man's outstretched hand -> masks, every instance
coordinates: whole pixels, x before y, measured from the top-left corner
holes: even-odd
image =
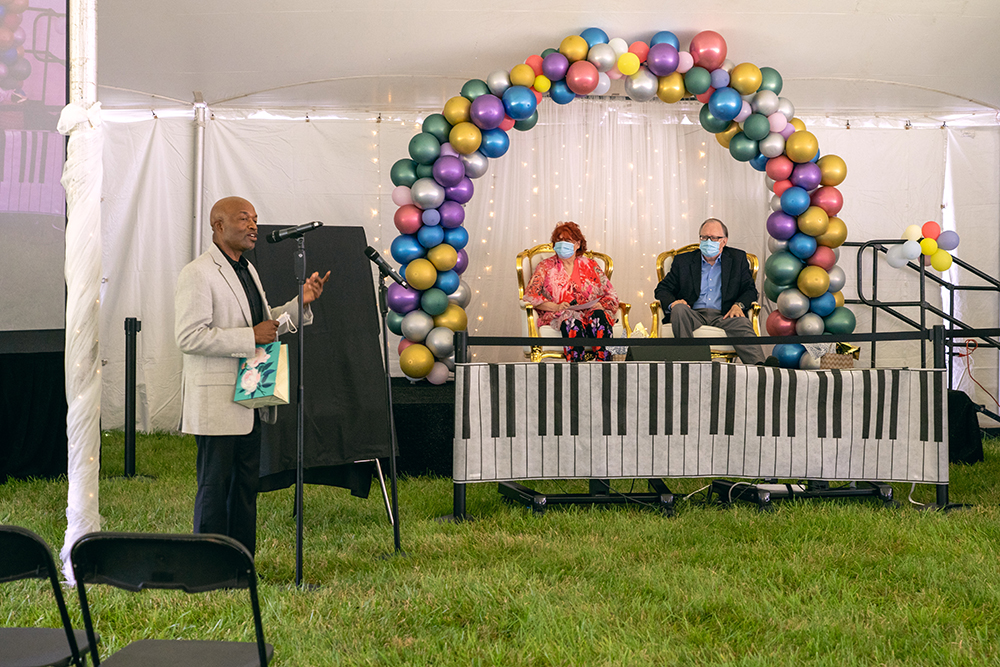
[[[325,283],[329,278],[332,272],[328,271],[321,279],[318,272],[314,272],[306,281],[303,286],[303,305],[307,305],[319,298],[322,295]]]

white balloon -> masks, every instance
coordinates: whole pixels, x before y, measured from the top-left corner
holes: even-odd
[[[601,72],[600,71],[598,84],[594,91],[590,94],[595,95],[603,95],[609,92],[611,85],[611,80],[607,73]]]
[[[819,358],[812,355],[807,351],[800,357],[799,364],[799,369],[806,370],[815,370],[820,368],[821,363]]]
[[[902,246],[898,245],[894,245],[887,250],[886,259],[889,265],[894,268],[901,268],[906,265],[907,261],[902,251]]]
[[[917,259],[921,253],[921,248],[919,243],[914,240],[908,240],[902,244],[902,254],[907,260],[912,261]]]
[[[735,64],[728,58],[724,60],[722,66],[721,64],[721,68],[728,73],[731,73],[734,68],[735,68]]]
[[[609,40],[608,44],[614,51],[616,55],[616,63],[618,57],[628,52],[628,44],[623,38],[613,38]]]

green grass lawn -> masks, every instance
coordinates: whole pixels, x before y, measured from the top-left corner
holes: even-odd
[[[899,507],[886,509],[873,502],[790,501],[765,514],[748,505],[725,507],[703,503],[704,493],[679,503],[675,518],[635,507],[550,509],[542,518],[502,501],[493,484],[469,485],[468,506],[476,521],[454,524],[434,520],[452,511],[450,478],[402,478],[399,489],[404,557],[392,557],[392,535],[376,485],[369,499],[352,498],[344,489],[305,487],[305,578],[316,590],[295,589],[293,489],[263,494],[259,502],[257,563],[266,639],[275,646],[275,665],[1000,665],[1000,440],[987,441],[987,461],[975,466],[951,466],[951,500],[974,507],[949,513],[919,511],[906,500],[910,485],[894,485]],[[100,499],[104,530],[189,532],[196,484],[194,438],[155,434],[138,436],[137,471],[152,478],[121,479],[123,434],[104,433]],[[158,590],[136,595],[101,587],[91,595],[103,640],[102,655],[140,637],[253,640],[244,591],[192,596]],[[0,485],[0,522],[28,526],[59,550],[65,529],[66,481],[28,480]],[[0,625],[60,624],[44,582],[21,582],[0,586]],[[552,482],[536,485],[549,493],[586,488],[584,482]],[[669,480],[674,492],[694,493],[705,481]],[[932,503],[934,487],[921,486],[914,497]],[[69,609],[79,623],[78,603],[71,592]],[[631,482],[617,481],[613,488],[627,492]]]

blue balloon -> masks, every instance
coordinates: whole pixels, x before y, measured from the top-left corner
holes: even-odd
[[[676,49],[680,49],[679,41],[675,34],[669,31],[660,31],[655,34],[650,41],[648,45],[653,46],[662,43],[671,44]]]
[[[780,198],[782,211],[787,214],[793,216],[797,216],[807,210],[811,204],[809,193],[801,187],[795,186],[785,189]]]
[[[523,120],[529,117],[534,113],[537,106],[537,101],[533,92],[528,88],[524,86],[510,86],[503,94],[502,98],[505,111],[509,117],[515,120]]]
[[[469,236],[467,231],[464,227],[460,226],[459,227],[449,228],[445,229],[444,236],[444,242],[449,244],[457,250],[464,248],[468,244]]]
[[[805,260],[812,256],[816,249],[817,243],[814,238],[801,232],[796,232],[788,241],[787,250],[801,260]]]
[[[810,299],[810,311],[821,317],[825,318],[833,312],[836,307],[836,297],[829,291],[818,297]]]
[[[427,249],[422,246],[414,235],[400,235],[393,240],[390,247],[390,253],[394,260],[401,264],[407,264],[415,259],[425,257]]]
[[[585,29],[579,36],[583,37],[588,44],[588,48],[592,48],[595,44],[605,44],[609,43],[609,38],[606,32],[599,28],[593,27]]]
[[[779,344],[774,346],[772,353],[777,359],[781,368],[798,368],[800,359],[805,352],[805,347],[797,343],[792,344]]]
[[[489,158],[498,158],[502,156],[507,152],[510,143],[509,138],[506,132],[499,128],[495,128],[482,131],[482,139],[479,151]]]
[[[722,68],[711,71],[711,86],[717,90],[728,86],[730,82],[730,73]]]
[[[422,223],[429,226],[438,225],[441,220],[441,215],[437,209],[427,209],[422,212],[421,219]]]
[[[13,65],[17,61],[18,57],[17,49],[18,48],[14,47],[0,53],[0,61],[7,65]]]
[[[551,99],[556,103],[562,105],[568,104],[576,98],[576,94],[570,90],[564,80],[552,82],[549,92]]]
[[[726,87],[717,89],[713,92],[708,102],[709,110],[714,117],[720,120],[731,121],[739,114],[742,107],[743,99],[739,92],[732,88]]]
[[[423,226],[418,230],[417,235],[418,242],[425,248],[430,249],[440,244],[444,239],[444,229],[439,225],[433,226]]]
[[[809,161],[815,163],[816,163],[821,156],[821,152],[818,148],[816,155]]]
[[[766,165],[769,159],[769,158],[762,154],[758,153],[759,154],[748,163],[756,170],[763,173],[766,169]]]
[[[460,275],[453,270],[446,271],[439,271],[434,286],[442,291],[446,294],[451,294],[457,290],[460,284]]]
[[[0,19],[1,19],[5,16],[7,11],[5,6],[0,6]]]

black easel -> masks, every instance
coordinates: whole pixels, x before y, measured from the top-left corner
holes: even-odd
[[[397,469],[396,462],[397,442],[393,411],[391,389],[391,381],[389,367],[387,316],[388,312],[387,296],[388,288],[386,282],[388,275],[381,265],[379,265],[380,272],[379,291],[379,307],[382,327],[383,359],[389,420],[391,449],[389,457],[390,468],[391,502],[393,519],[394,547],[394,554],[403,554],[401,547],[400,526],[400,520],[398,508],[397,485]]]
[[[303,494],[304,472],[304,382],[303,378],[304,366],[304,286],[307,275],[305,245],[304,236],[297,236],[297,247],[294,257],[295,272],[298,285],[298,315],[297,324],[298,328],[297,391],[297,437],[296,444],[297,450],[295,501],[296,529],[296,566],[295,583],[297,587],[302,585],[303,573]]]

